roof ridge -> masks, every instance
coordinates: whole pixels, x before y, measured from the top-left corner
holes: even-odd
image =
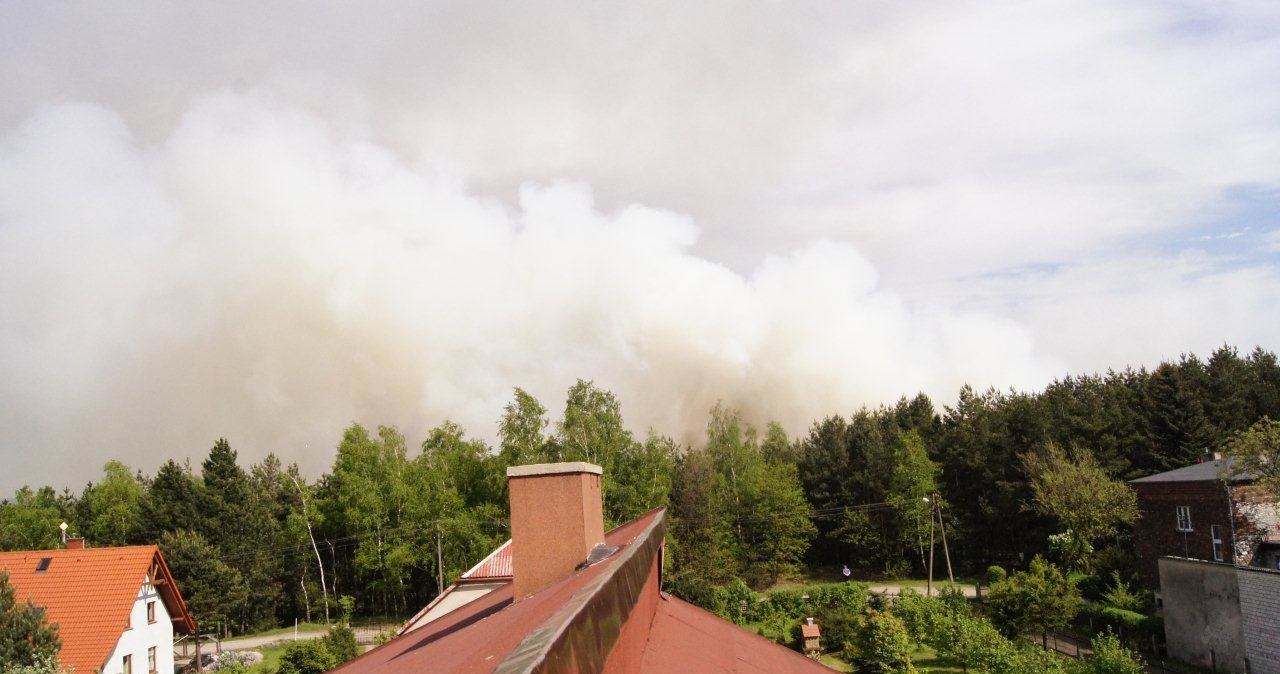
[[[576,658],[598,656],[602,665],[620,636],[621,628],[639,600],[652,563],[664,541],[666,526],[665,506],[660,506],[645,514],[658,513],[657,517],[642,529],[603,572],[578,591],[546,620],[527,635],[495,670],[495,674],[525,674],[541,671],[554,663],[567,664]],[[589,634],[569,628],[585,616],[594,629]],[[613,589],[616,596],[600,598],[604,588]],[[638,567],[641,553],[645,553],[642,568],[636,571],[631,567]],[[612,619],[615,612],[622,614],[616,620]],[[612,582],[623,575],[621,583]],[[644,515],[627,524],[641,520]]]

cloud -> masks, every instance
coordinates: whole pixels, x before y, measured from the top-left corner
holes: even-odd
[[[1009,320],[977,313],[922,312],[880,285],[875,267],[849,244],[820,240],[769,257],[745,276],[691,251],[700,231],[688,216],[634,204],[602,213],[585,183],[525,184],[514,209],[476,196],[459,183],[304,113],[228,92],[199,99],[166,140],[141,144],[113,111],[91,104],[47,107],[0,142],[0,257],[0,442],[9,470],[5,481],[88,479],[98,468],[85,457],[118,456],[149,471],[164,456],[199,456],[217,436],[228,435],[252,457],[272,450],[316,472],[330,460],[333,440],[349,421],[398,423],[414,433],[449,416],[488,438],[513,385],[526,386],[554,409],[575,377],[591,378],[621,395],[629,422],[694,440],[710,407],[720,398],[801,431],[816,415],[847,411],[921,389],[945,395],[969,379],[1027,386],[1044,380],[1053,368],[1034,352],[1030,332]]]
[[[766,255],[819,237],[854,242],[891,283],[935,281],[1029,265],[1070,263],[1143,238],[1177,236],[1235,185],[1280,183],[1280,85],[1280,15],[1274,3],[1042,2],[1005,5],[986,2],[777,5],[690,3],[579,3],[545,0],[531,3],[385,3],[375,7],[317,3],[217,3],[189,9],[142,1],[126,7],[9,4],[0,9],[0,38],[9,58],[0,59],[0,123],[16,123],[49,100],[91,100],[112,108],[145,143],[166,138],[197,96],[220,89],[251,90],[345,128],[363,128],[369,139],[415,162],[463,178],[474,193],[513,202],[519,184],[567,179],[587,182],[606,211],[638,202],[691,215],[704,231],[696,250],[746,273]]]
[[[1134,364],[1226,343],[1276,347],[1274,186],[1280,185],[1280,12],[1274,2],[1108,2],[817,4],[593,3],[542,1],[527,3],[220,3],[181,8],[143,1],[125,6],[0,3],[0,365],[0,492],[20,480],[85,480],[112,453],[147,468],[160,456],[196,454],[224,433],[255,457],[270,448],[317,469],[338,428],[352,420],[397,422],[413,433],[449,415],[487,436],[512,384],[527,386],[553,408],[578,375],[618,391],[636,427],[696,435],[706,407],[720,396],[799,431],[811,418],[926,390],[946,401],[960,384],[1039,387],[1054,375]]]

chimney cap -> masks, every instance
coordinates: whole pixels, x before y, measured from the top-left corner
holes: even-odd
[[[600,466],[585,462],[562,462],[555,463],[532,464],[508,467],[506,473],[508,478],[575,473],[587,473],[602,475],[603,470]]]

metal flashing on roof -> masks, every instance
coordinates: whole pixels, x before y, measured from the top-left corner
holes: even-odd
[[[495,670],[496,674],[532,674],[567,671],[601,671],[629,616],[636,605],[664,540],[666,528],[665,509],[660,509],[657,517],[629,543],[605,571],[579,590],[554,614],[525,638]]]
[[[620,549],[620,546],[610,546],[604,543],[597,543],[589,553],[587,559],[578,565],[575,570],[580,571],[604,560],[610,557]]]
[[[601,466],[585,462],[561,462],[557,463],[532,464],[508,467],[506,472],[507,478],[576,473],[589,473],[602,476],[603,470]]]

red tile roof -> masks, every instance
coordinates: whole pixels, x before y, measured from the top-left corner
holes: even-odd
[[[802,637],[807,638],[820,637],[820,629],[818,625],[806,622],[801,625],[802,631]]]
[[[175,631],[189,633],[195,631],[195,624],[189,614],[157,546],[145,546],[27,551],[0,553],[0,569],[6,570],[19,602],[29,600],[35,605],[45,608],[48,620],[58,626],[61,643],[60,662],[67,667],[74,667],[77,674],[90,674],[103,666],[128,624],[130,613],[146,577],[154,571],[158,590],[174,622]],[[46,571],[36,570],[45,557],[51,560]]]

